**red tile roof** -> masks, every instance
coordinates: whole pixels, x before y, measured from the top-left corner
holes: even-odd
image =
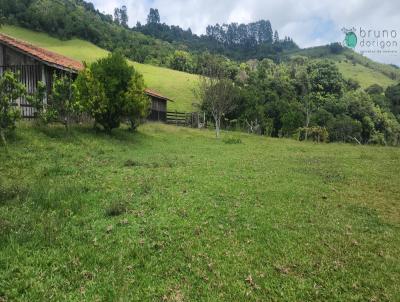
[[[28,43],[0,33],[0,43],[1,43],[16,49],[36,59],[45,63],[45,64],[53,66],[57,68],[71,70],[76,72],[82,70],[85,66],[80,62],[69,58],[55,53],[38,47]]]
[[[168,101],[172,101],[171,99],[165,96],[164,96],[157,92],[153,90],[147,88],[146,90],[145,88],[145,93],[150,96],[160,99]]]

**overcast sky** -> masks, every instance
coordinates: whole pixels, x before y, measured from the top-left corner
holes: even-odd
[[[99,10],[111,14],[115,8],[124,5],[128,6],[129,22],[132,27],[138,21],[145,23],[149,8],[158,8],[161,16],[161,21],[171,25],[179,25],[185,29],[190,27],[192,31],[198,34],[204,33],[207,25],[211,24],[233,22],[246,23],[263,19],[267,19],[271,21],[274,30],[278,30],[281,37],[288,35],[301,47],[306,47],[322,45],[334,42],[343,42],[344,36],[341,30],[343,27],[350,28],[354,27],[359,31],[360,27],[367,30],[397,30],[397,35],[396,39],[389,38],[390,43],[395,40],[400,44],[400,0],[395,0],[91,0]],[[378,61],[400,65],[400,47],[397,46],[395,54],[369,54],[369,56]],[[363,50],[358,47],[358,51]]]

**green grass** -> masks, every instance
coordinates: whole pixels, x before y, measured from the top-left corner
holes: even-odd
[[[134,66],[144,75],[145,81],[147,86],[174,100],[174,102],[170,102],[168,106],[168,110],[175,110],[179,111],[190,112],[194,110],[192,105],[196,100],[193,92],[197,85],[198,80],[198,76],[165,68],[158,67],[150,65],[142,64],[134,62]],[[66,41],[62,41],[58,39],[51,37],[44,33],[35,32],[24,28],[12,26],[2,26],[0,31],[16,38],[26,41],[35,45],[66,56],[80,61],[84,61],[89,63],[93,62],[102,57],[107,56],[108,52],[89,42],[77,39]]]
[[[384,75],[378,71],[369,68],[359,64],[354,65],[350,62],[341,61],[336,63],[340,71],[346,79],[350,78],[358,81],[364,89],[374,84],[377,84],[385,88],[389,86],[397,83],[397,82]]]
[[[16,136],[9,140],[8,155],[0,148],[0,300],[17,301],[299,301],[399,301],[400,297],[400,149],[332,144],[316,144],[251,136],[243,134],[223,134],[223,139],[216,141],[213,132],[153,124],[142,125],[134,135],[121,128],[109,136],[84,127],[75,128],[67,135],[62,127],[42,129],[23,124],[17,128]]]

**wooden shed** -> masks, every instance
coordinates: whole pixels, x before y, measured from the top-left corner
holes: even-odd
[[[48,94],[50,93],[54,74],[68,74],[75,78],[79,71],[84,68],[83,64],[80,62],[35,46],[28,43],[0,33],[0,75],[7,70],[19,73],[20,81],[26,86],[29,93],[36,92],[38,82],[41,81],[46,85]],[[24,98],[20,98],[16,103],[21,109],[22,116],[28,118],[34,116],[34,110]]]
[[[147,118],[152,121],[157,121],[166,122],[167,120],[167,114],[168,102],[173,102],[170,98],[166,97],[155,91],[150,89],[146,89],[145,92],[151,99],[152,104],[150,116]]]

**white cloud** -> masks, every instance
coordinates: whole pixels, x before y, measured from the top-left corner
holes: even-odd
[[[128,7],[130,22],[132,26],[138,21],[145,22],[150,7],[159,9],[162,22],[169,24],[179,25],[184,28],[190,28],[196,33],[200,34],[204,33],[207,25],[211,24],[229,22],[249,22],[264,19],[270,20],[274,29],[278,30],[281,36],[289,35],[302,47],[314,46],[343,40],[342,27],[361,27],[371,29],[397,29],[400,39],[400,1],[396,0],[279,0],[272,0],[191,0],[91,0],[99,9],[108,13],[112,13],[114,8],[124,4]],[[374,55],[373,58],[383,62],[400,64],[400,48],[398,55]]]

